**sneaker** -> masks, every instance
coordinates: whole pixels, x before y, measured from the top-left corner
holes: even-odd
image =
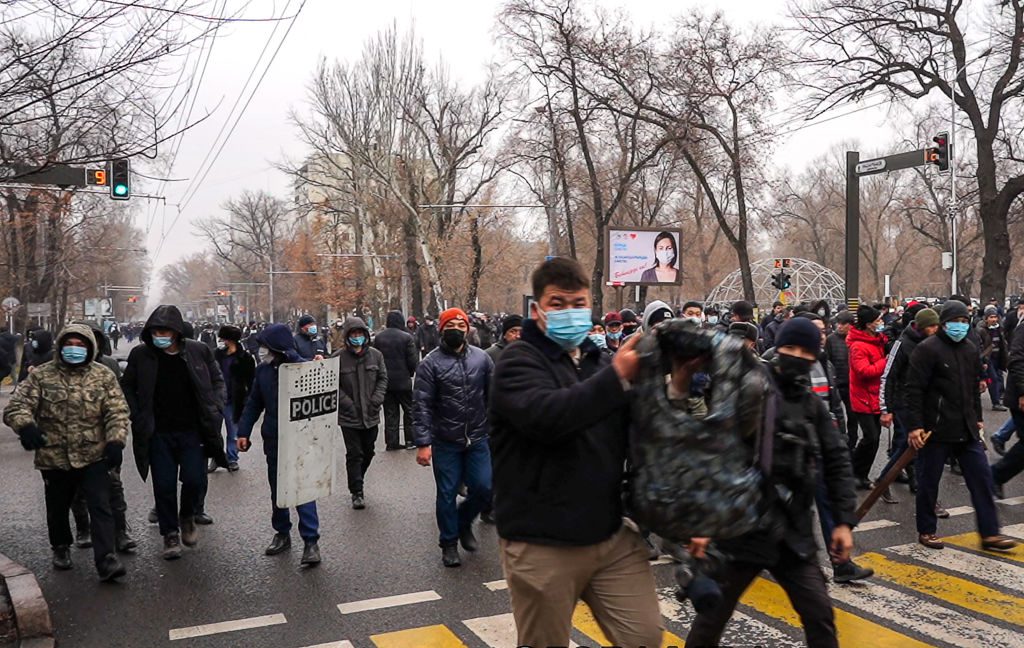
[[[998,404],[998,403],[993,405],[992,410],[995,411],[1001,412],[1008,411],[1008,408],[1001,404]]]
[[[458,495],[464,498],[469,496],[468,495],[468,488],[465,484],[461,484],[458,490]]]
[[[179,533],[173,532],[164,536],[164,548],[162,556],[165,560],[174,560],[179,559],[182,555],[182,551]]]
[[[112,582],[121,577],[125,576],[127,572],[124,566],[116,556],[112,553],[106,555],[100,564],[97,568],[99,579],[103,582]]]
[[[284,533],[276,533],[270,544],[265,548],[265,555],[270,556],[277,555],[289,549],[291,546],[290,534]]]
[[[198,544],[198,532],[194,517],[182,517],[179,520],[181,542],[186,546],[193,547]]]
[[[116,532],[115,545],[117,552],[124,554],[133,553],[137,545],[136,539],[132,538],[127,529],[121,529]]]
[[[473,531],[472,526],[468,526],[460,532],[460,542],[463,548],[469,552],[473,552],[477,551],[479,547],[477,539]]]
[[[155,507],[150,509],[147,517],[149,524],[154,524],[158,523],[158,517],[157,512]]]
[[[356,510],[362,510],[366,508],[364,498],[362,493],[357,493],[351,495],[352,503],[352,508]]]
[[[936,504],[935,509],[935,514],[937,518],[943,519],[947,519],[951,516],[948,511],[940,505]]]
[[[218,467],[215,461],[211,459],[208,464],[207,471],[207,473],[213,473],[217,471]]]
[[[71,558],[70,549],[67,545],[53,547],[53,554],[52,563],[55,569],[62,570],[70,570],[73,566]]]
[[[194,522],[199,525],[210,525],[214,523],[213,518],[204,512],[198,513],[193,516]]]
[[[312,566],[318,565],[321,561],[320,553],[317,540],[305,541],[303,553],[300,562],[301,565]]]
[[[888,504],[898,504],[899,500],[894,497],[891,491],[891,488],[887,488],[883,492],[881,496],[882,501]]]
[[[859,478],[856,483],[856,488],[860,490],[868,491],[872,490],[874,485],[869,479],[865,478]]]
[[[444,566],[447,567],[452,568],[461,566],[461,561],[458,550],[456,545],[442,547],[442,561]]]
[[[86,529],[77,530],[75,536],[75,546],[79,548],[88,548],[92,547],[92,543],[90,531]]]
[[[950,465],[950,472],[955,475],[962,476],[963,472],[959,462],[954,460]]]
[[[859,580],[863,580],[872,577],[874,573],[873,569],[860,567],[851,559],[846,562],[833,565],[833,573],[834,571],[833,581],[837,583],[846,583]]]
[[[997,454],[1001,456],[1005,456],[1006,452],[1006,448],[1005,441],[1002,439],[994,436],[990,439],[993,448]]]
[[[236,462],[229,462],[227,469],[230,472],[235,472],[239,471],[239,464]]]

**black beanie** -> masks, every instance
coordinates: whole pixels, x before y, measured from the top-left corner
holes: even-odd
[[[315,319],[312,315],[304,314],[299,318],[298,323],[298,328],[302,329],[301,328],[309,324],[315,323]]]
[[[242,331],[238,327],[231,325],[225,325],[220,327],[218,334],[218,339],[229,340],[236,343],[240,342],[242,335]]]
[[[969,313],[967,307],[961,302],[955,299],[950,299],[943,304],[940,314],[940,322],[945,323],[959,317],[969,317]]]
[[[501,332],[503,336],[511,329],[517,327],[522,327],[523,321],[522,316],[512,314],[506,316],[502,321],[501,328]]]
[[[881,311],[867,304],[862,304],[857,308],[856,325],[858,329],[866,329],[867,326],[878,319],[881,315]]]
[[[786,321],[780,328],[775,338],[775,345],[777,349],[786,346],[796,346],[807,350],[816,355],[821,351],[821,333],[819,329],[810,319],[798,317]]]

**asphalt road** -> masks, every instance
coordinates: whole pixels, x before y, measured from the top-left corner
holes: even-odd
[[[262,554],[272,535],[264,459],[258,444],[242,458],[240,472],[211,474],[207,508],[216,524],[201,528],[200,545],[174,563],[160,559],[161,536],[145,519],[152,500],[149,486],[141,481],[127,452],[123,472],[131,522],[140,545],[136,555],[125,558],[129,573],[120,585],[99,584],[91,562],[91,550],[74,549],[75,569],[57,573],[50,566],[41,480],[13,432],[0,426],[0,551],[35,571],[51,607],[60,645],[87,648],[166,646],[194,648],[232,647],[457,646],[511,646],[508,593],[501,588],[496,535],[492,526],[478,529],[482,549],[475,556],[464,553],[462,569],[442,568],[434,514],[434,488],[431,471],[416,465],[413,451],[383,452],[383,439],[366,481],[367,510],[352,511],[344,484],[344,465],[339,456],[338,492],[320,503],[322,565],[312,570],[298,567],[301,546],[295,530],[293,551],[273,558]],[[911,594],[931,587],[908,581],[889,589],[874,586],[846,588],[840,627],[845,646],[972,645],[1024,645],[1022,612],[951,605],[935,593],[928,600],[941,620],[915,623],[894,620],[890,609]],[[802,634],[782,609],[773,583],[763,580],[736,618],[727,638],[737,645],[800,645]],[[878,504],[866,520],[895,523],[855,534],[858,555],[915,542],[913,500],[904,486],[897,486],[898,505]],[[663,610],[668,630],[684,638],[692,611],[671,601],[671,566],[655,566],[664,597]],[[942,485],[941,501],[953,510],[970,504],[962,479],[947,472]],[[1001,603],[1024,610],[1024,580],[1017,589],[995,588],[1009,576],[986,577],[983,570],[980,577],[964,576],[972,582],[984,582],[1011,598]],[[402,605],[342,613],[337,605],[405,594]],[[968,510],[940,523],[939,535],[947,536],[974,531],[974,519]],[[953,572],[918,561],[915,565],[941,577],[952,593],[963,587]],[[1024,505],[999,504],[1005,526],[1024,524]],[[576,619],[576,641],[583,645],[595,634],[584,613]],[[1024,480],[1007,484],[1007,498],[1024,496]],[[986,411],[989,427],[994,430],[1005,416]],[[235,621],[235,626],[195,627]],[[1021,570],[1010,561],[992,563]],[[223,630],[206,636],[190,636],[212,630]]]

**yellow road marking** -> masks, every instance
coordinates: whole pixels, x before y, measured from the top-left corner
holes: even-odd
[[[979,534],[974,532],[947,537],[942,539],[946,544],[979,551],[983,551],[988,555],[999,556],[1017,562],[1024,563],[1024,544],[1018,544],[1018,546],[1008,552],[983,550],[981,546],[981,539]]]
[[[579,602],[574,610],[572,622],[574,627],[601,646],[611,646],[612,642],[605,636],[591,610],[585,603]],[[670,632],[665,630],[662,643],[662,648],[684,648],[685,640]]]
[[[370,638],[378,648],[467,648],[466,644],[461,641],[453,632],[444,625],[434,625],[370,636]]]

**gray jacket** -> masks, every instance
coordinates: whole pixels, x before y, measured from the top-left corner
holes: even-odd
[[[388,375],[382,353],[369,345],[369,330],[361,318],[348,317],[342,327],[343,340],[347,340],[350,332],[356,330],[362,330],[366,337],[366,342],[358,355],[346,345],[333,353],[331,357],[338,357],[340,370],[339,383],[338,422],[341,427],[360,429],[369,429],[379,425],[381,407],[384,401],[388,382]]]

